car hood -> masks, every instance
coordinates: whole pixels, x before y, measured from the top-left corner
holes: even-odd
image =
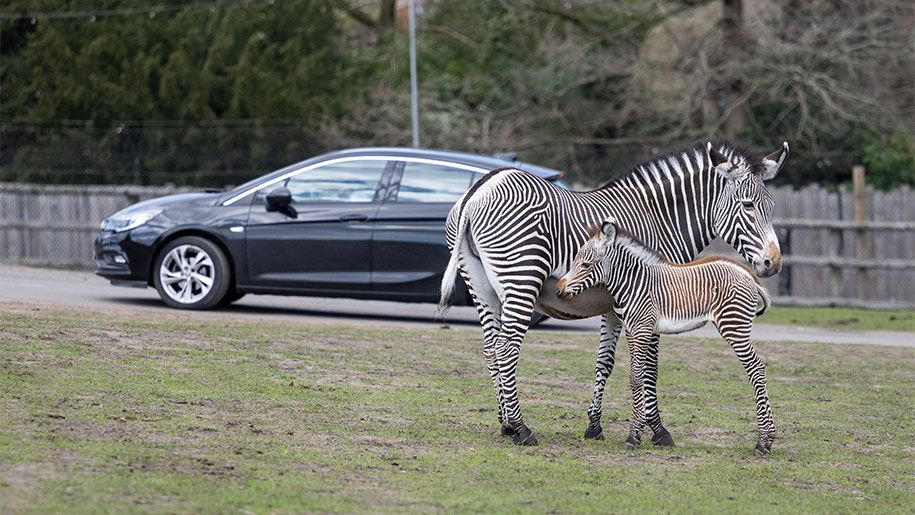
[[[203,206],[214,205],[216,201],[219,197],[221,193],[180,193],[151,199],[139,202],[115,213],[115,215],[122,215],[153,208],[157,208],[164,209],[177,206],[184,207]]]

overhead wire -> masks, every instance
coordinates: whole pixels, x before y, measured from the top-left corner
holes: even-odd
[[[0,12],[0,20],[13,20],[30,19],[34,21],[38,19],[65,19],[86,18],[92,20],[102,17],[143,15],[153,17],[159,13],[176,12],[185,10],[204,9],[213,9],[233,5],[244,5],[262,3],[273,4],[276,0],[209,0],[174,4],[170,4],[91,10],[52,11],[38,12],[20,12],[16,13]]]

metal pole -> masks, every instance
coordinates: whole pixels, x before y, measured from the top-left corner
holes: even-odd
[[[411,107],[412,137],[413,147],[419,147],[419,131],[418,108],[418,90],[416,64],[415,23],[415,0],[408,0],[409,36],[410,81],[411,87]]]

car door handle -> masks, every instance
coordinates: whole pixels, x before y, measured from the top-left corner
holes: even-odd
[[[361,214],[348,214],[340,216],[339,220],[342,222],[364,222],[368,220],[368,216]]]

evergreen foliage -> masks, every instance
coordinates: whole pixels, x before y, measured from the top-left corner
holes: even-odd
[[[848,0],[803,4],[770,0],[745,0],[738,41],[721,27],[721,2],[631,0],[613,3],[548,0],[424,0],[418,26],[422,145],[479,152],[518,151],[523,159],[566,170],[580,183],[599,183],[649,155],[686,142],[726,135],[774,150],[785,139],[792,144],[791,164],[780,179],[794,183],[846,181],[852,164],[866,164],[870,182],[881,187],[915,183],[915,100],[912,52],[906,45],[915,9],[903,1],[876,0],[865,5]],[[329,149],[369,144],[405,145],[410,143],[407,37],[391,0],[269,0],[192,2],[167,11],[173,0],[106,0],[102,2],[6,0],[0,22],[0,172],[1,180],[96,183],[173,183],[217,186],[235,183]],[[18,17],[17,13],[75,12],[91,8],[97,11],[135,9],[133,14]]]

